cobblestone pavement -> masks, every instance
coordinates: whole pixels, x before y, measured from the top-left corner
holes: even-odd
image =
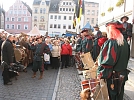
[[[78,75],[78,73],[75,67],[67,67],[69,68],[64,68],[59,70],[59,82],[58,89],[56,95],[56,99],[54,100],[80,100],[80,99],[79,95],[81,90],[80,81],[81,81]]]
[[[13,83],[13,85],[3,85],[3,79],[2,81],[1,71],[0,74],[0,100],[52,100],[53,91],[54,89],[57,76],[58,70],[52,69],[50,69],[44,72],[44,76],[42,80],[38,80],[39,74],[39,72],[37,73],[37,77],[35,79],[31,78],[32,74],[32,72],[31,68],[28,67],[28,71],[27,73],[21,72],[20,71],[20,76],[18,76],[18,80],[12,79]]]

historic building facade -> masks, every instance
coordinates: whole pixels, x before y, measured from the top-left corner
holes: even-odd
[[[35,25],[39,28],[40,32],[44,32],[45,33],[48,29],[48,16],[49,12],[50,0],[34,0],[33,5],[32,20],[32,27],[36,26]]]
[[[84,24],[88,23],[89,22],[90,23],[92,27],[96,25],[97,23],[98,25],[98,19],[99,7],[99,3],[94,2],[90,2],[86,1],[84,2],[85,4],[85,9],[84,20]]]
[[[66,33],[66,31],[76,32],[76,28],[73,27],[74,14],[75,10],[74,12],[76,4],[78,4],[78,0],[56,0],[52,2],[51,1],[49,12],[49,18],[48,29],[48,33],[50,36],[54,36],[57,35],[61,36],[61,35]]]
[[[6,16],[5,21],[5,30],[10,33],[15,34],[22,33],[20,32],[28,33],[31,29],[32,24],[31,26],[32,11],[31,8],[25,3],[20,0],[16,0],[16,1],[9,9],[6,13],[5,16]]]

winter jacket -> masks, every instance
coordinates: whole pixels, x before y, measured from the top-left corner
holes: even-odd
[[[72,46],[71,48],[70,44],[66,44],[64,43],[61,47],[61,55],[72,55]]]

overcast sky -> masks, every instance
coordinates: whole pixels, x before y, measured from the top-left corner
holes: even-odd
[[[13,3],[17,0],[0,0],[0,3],[4,2],[3,3],[3,7],[6,11],[10,8],[9,7],[13,5]],[[22,1],[27,3],[31,8],[32,6],[33,0],[22,0]],[[86,1],[99,2],[99,0],[84,0]]]

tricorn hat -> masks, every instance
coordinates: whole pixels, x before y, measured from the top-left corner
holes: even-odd
[[[92,28],[99,28],[98,24],[95,24],[97,25]]]
[[[110,25],[114,25],[116,28],[117,29],[121,30],[119,29],[124,30],[125,30],[125,27],[124,29],[123,24],[118,21],[114,21],[113,19],[113,21],[106,23],[106,27]]]
[[[122,16],[120,20],[122,21],[124,17],[125,19],[126,17],[128,22],[129,18],[127,16],[123,16],[123,17]]]
[[[81,33],[88,31],[90,29],[85,28],[83,29],[82,29]]]

